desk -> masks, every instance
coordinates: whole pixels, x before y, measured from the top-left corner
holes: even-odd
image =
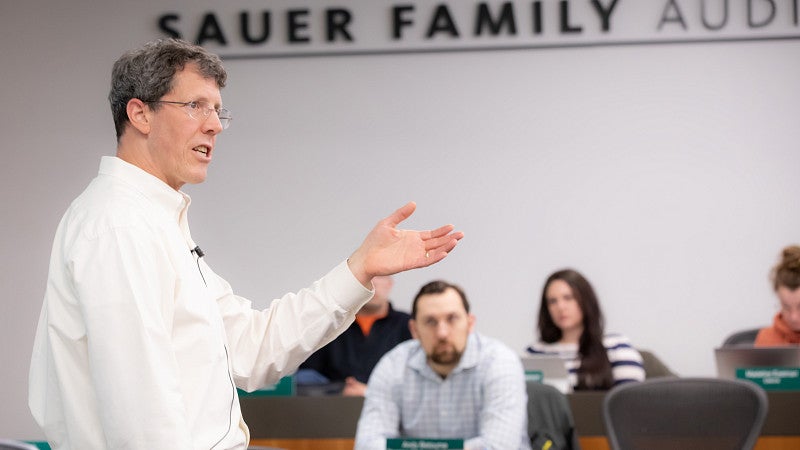
[[[243,416],[250,429],[252,439],[278,438],[287,439],[320,438],[354,438],[363,402],[363,397],[328,396],[312,397],[297,396],[293,397],[280,397],[264,396],[262,397],[241,397],[240,403]]]
[[[351,449],[363,401],[360,397],[331,396],[327,397],[267,397],[244,397],[240,399],[243,415],[250,428],[253,445],[267,445],[299,450],[328,449]],[[784,392],[768,391],[769,409],[756,450],[795,450],[800,448],[800,421],[797,414],[800,409],[800,391]],[[605,392],[579,392],[568,395],[583,450],[608,450],[602,415],[602,403]]]
[[[240,397],[240,403],[243,416],[250,429],[251,435],[251,445],[283,448],[293,450],[353,450],[356,428],[364,398],[339,396],[319,397],[266,397]]]

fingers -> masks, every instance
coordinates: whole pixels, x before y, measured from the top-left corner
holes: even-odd
[[[450,224],[443,226],[434,230],[420,232],[420,236],[423,240],[427,240],[440,237],[448,234],[454,230],[454,226]]]
[[[446,257],[456,246],[460,237],[458,238],[451,238],[446,240],[441,246],[428,250],[425,257],[424,257],[420,267],[427,267],[440,261]]]
[[[429,233],[436,235],[426,239],[424,235],[426,233],[420,233],[420,237],[423,239],[426,250],[431,250],[449,244],[451,240],[456,242],[464,237],[463,232],[458,232],[450,233],[453,227],[451,224]],[[445,233],[438,234],[438,230],[447,229]]]
[[[442,252],[449,253],[457,245],[459,238],[450,236],[436,241],[437,245],[426,248],[426,254],[428,254],[428,257],[435,255]]]
[[[390,227],[394,228],[400,223],[407,219],[408,217],[412,215],[416,208],[416,203],[412,201],[398,209],[385,219],[384,219]]]
[[[463,232],[456,232],[439,238],[431,239],[425,241],[425,261],[423,264],[426,266],[431,265],[442,260],[455,248],[459,241],[464,236]]]

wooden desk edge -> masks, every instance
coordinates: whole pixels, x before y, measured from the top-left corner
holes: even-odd
[[[354,446],[354,438],[345,438],[337,439],[252,439],[249,445],[273,447],[290,450],[352,450]],[[800,448],[800,437],[779,437],[761,436],[753,450],[795,450]],[[579,438],[582,450],[611,450],[607,440],[604,436],[586,436]]]

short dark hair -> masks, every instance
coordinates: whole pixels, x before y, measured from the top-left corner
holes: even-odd
[[[136,98],[146,101],[159,100],[173,88],[175,74],[189,64],[196,64],[199,73],[204,77],[215,80],[220,89],[225,86],[227,75],[220,58],[201,47],[178,39],[169,38],[151,41],[136,49],[126,52],[114,64],[112,71],[110,92],[108,96],[116,129],[117,141],[121,137],[129,121],[127,114],[127,104],[131,99]],[[158,108],[160,104],[154,103],[152,108]]]
[[[411,315],[413,319],[416,319],[418,307],[417,307],[419,298],[424,295],[431,294],[438,294],[443,293],[450,287],[458,293],[462,301],[465,310],[468,314],[470,310],[469,302],[463,290],[460,286],[441,280],[434,280],[424,285],[416,295],[413,301]]]

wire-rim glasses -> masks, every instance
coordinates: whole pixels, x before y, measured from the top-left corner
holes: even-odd
[[[151,100],[144,103],[162,103],[178,105],[182,107],[191,118],[198,120],[204,120],[208,118],[212,111],[216,112],[223,129],[227,129],[232,119],[232,114],[228,109],[222,108],[217,108],[205,101],[193,101],[185,102],[158,100]]]

